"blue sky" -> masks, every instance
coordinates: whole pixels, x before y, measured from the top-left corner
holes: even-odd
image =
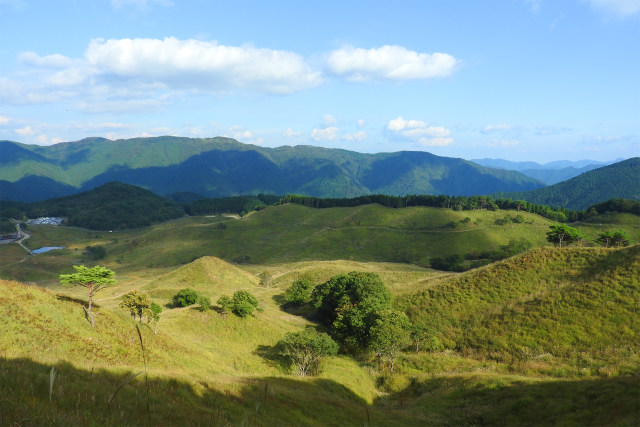
[[[366,152],[421,150],[444,156],[470,159],[487,157],[544,162],[562,159],[612,160],[640,155],[640,0],[550,0],[294,1],[60,0],[54,1],[0,0],[0,138],[41,146],[98,135],[112,139],[142,136],[175,135],[191,137],[231,136],[242,142],[265,146],[312,145]]]

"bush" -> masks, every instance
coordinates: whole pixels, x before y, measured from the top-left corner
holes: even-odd
[[[197,303],[201,306],[200,307],[201,311],[207,311],[211,308],[211,303],[210,298],[202,295],[199,295]]]
[[[307,279],[300,279],[295,281],[289,289],[285,293],[285,302],[297,305],[302,305],[307,303],[311,300],[311,296],[313,288],[313,284]]]
[[[218,299],[217,303],[222,309],[223,313],[229,313],[233,311],[233,302],[231,298],[227,296],[222,296]]]
[[[236,291],[233,296],[232,300],[233,304],[233,312],[240,317],[246,317],[252,314],[254,310],[258,306],[259,302],[253,295],[246,291]]]
[[[186,307],[194,304],[199,301],[200,295],[194,289],[186,288],[179,291],[173,298],[173,305],[176,307]]]
[[[98,260],[103,259],[106,255],[106,251],[105,247],[101,246],[86,246],[85,250],[92,260]]]
[[[252,314],[254,310],[258,308],[259,301],[253,295],[246,291],[241,290],[235,292],[231,299],[227,296],[223,296],[218,299],[217,303],[222,309],[223,313],[227,313],[232,312],[240,317],[246,317]]]

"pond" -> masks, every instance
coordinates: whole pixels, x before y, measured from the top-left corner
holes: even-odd
[[[39,254],[47,252],[52,250],[65,249],[65,247],[55,246],[51,246],[49,247],[43,247],[36,249],[31,252],[34,254]]]

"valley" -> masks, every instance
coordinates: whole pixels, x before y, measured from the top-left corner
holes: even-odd
[[[0,245],[0,311],[3,318],[0,365],[2,399],[0,425],[20,419],[26,424],[179,424],[185,419],[196,425],[550,425],[635,425],[640,408],[637,371],[640,361],[636,327],[640,322],[640,245],[617,249],[594,247],[551,248],[545,238],[552,221],[529,212],[476,210],[464,211],[426,207],[390,208],[377,205],[319,209],[285,203],[240,216],[193,216],[132,230],[99,231],[52,225],[30,225],[26,247],[63,246],[67,248],[24,258],[26,252],[16,244]],[[377,274],[391,294],[394,308],[406,313],[412,323],[431,331],[433,342],[416,352],[411,345],[398,353],[394,371],[373,353],[341,354],[324,358],[317,376],[300,377],[273,352],[282,336],[313,326],[322,330],[311,307],[285,305],[284,292],[301,277],[317,285],[352,271]],[[84,317],[85,289],[62,287],[57,278],[79,264],[103,265],[116,272],[117,284],[96,295],[96,329]],[[434,257],[495,251],[521,238],[530,243],[523,253],[464,272],[439,271],[427,267]],[[592,242],[604,230],[621,229],[636,243],[640,238],[638,215],[611,212],[575,225]],[[136,323],[119,305],[123,295],[135,289],[146,294],[163,307],[156,335],[150,325]],[[246,318],[221,313],[215,301],[242,289],[256,296],[261,310]],[[171,308],[172,296],[187,287],[209,297],[213,307],[205,312],[195,307]],[[94,261],[88,247],[104,247],[104,257]],[[506,215],[523,218],[518,222],[503,221]],[[52,366],[58,375],[51,383]]]

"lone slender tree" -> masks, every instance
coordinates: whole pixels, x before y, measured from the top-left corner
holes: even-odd
[[[77,273],[67,274],[60,274],[59,279],[61,284],[65,285],[80,286],[85,287],[88,291],[88,298],[89,296],[88,306],[85,310],[93,328],[95,328],[95,321],[92,312],[93,302],[93,298],[96,293],[116,283],[115,274],[113,271],[105,267],[97,266],[89,268],[83,265],[73,266]]]

